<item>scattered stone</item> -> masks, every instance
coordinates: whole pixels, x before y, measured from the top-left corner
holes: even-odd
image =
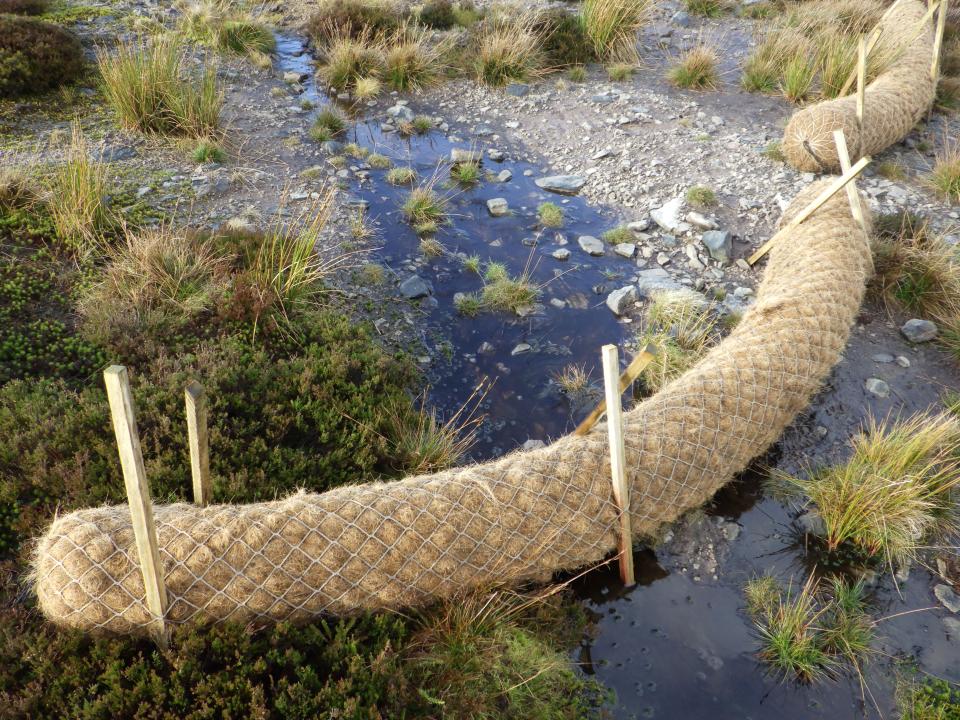
[[[299,84],[302,80],[306,80],[309,76],[308,75],[295,72],[291,71],[286,71],[283,76],[283,82],[290,85]]]
[[[878,353],[871,356],[871,359],[875,362],[883,364],[886,364],[894,362],[894,356],[890,354],[884,353]]]
[[[662,267],[669,263],[671,259],[669,255],[663,252],[659,252],[656,257],[656,262]]]
[[[615,245],[613,249],[616,254],[626,258],[632,258],[636,252],[636,245],[633,243],[620,243]]]
[[[930,341],[936,338],[939,331],[936,324],[928,320],[915,318],[907,321],[901,328],[901,332],[910,342],[917,343],[921,343]]]
[[[673,279],[667,271],[660,268],[654,268],[638,272],[636,280],[638,289],[645,297],[649,297],[651,293],[663,290],[677,290],[682,287],[677,281]]]
[[[671,19],[672,23],[684,28],[689,27],[691,23],[691,18],[687,12],[681,10],[676,12],[675,12]]]
[[[634,221],[627,223],[627,228],[636,234],[642,233],[650,228],[652,220],[648,217],[641,220]]]
[[[690,224],[702,230],[716,230],[718,227],[717,223],[713,220],[706,217],[700,213],[692,211],[687,214],[686,219]]]
[[[665,204],[656,210],[651,211],[651,217],[660,227],[668,232],[680,232],[682,228],[682,222],[680,218],[680,213],[684,202],[683,197],[678,196]]]
[[[569,250],[565,248],[561,248],[554,250],[551,254],[552,257],[560,261],[567,261],[570,257],[571,254]]]
[[[579,192],[587,182],[585,177],[574,175],[559,175],[535,179],[535,184],[542,189],[560,194],[575,194]]]
[[[511,356],[514,356],[526,353],[531,351],[531,346],[527,343],[518,343],[511,351]]]
[[[633,285],[629,285],[614,291],[609,294],[606,300],[606,304],[611,311],[618,316],[623,314],[637,301],[638,297],[637,288]]]
[[[729,231],[710,230],[703,233],[702,237],[702,241],[704,245],[708,250],[711,257],[725,265],[729,263],[732,252],[732,241]]]
[[[505,158],[505,154],[501,151],[490,147],[487,151],[487,154],[490,159],[495,162],[502,162]]]
[[[493,354],[496,348],[493,344],[485,340],[478,348],[477,353],[481,355],[486,355]]]
[[[524,451],[530,451],[546,447],[546,445],[543,440],[537,439],[529,439],[521,445],[521,449]]]
[[[510,213],[508,202],[505,198],[494,198],[487,200],[487,205],[489,213],[494,217],[502,217],[507,215]]]
[[[604,255],[604,245],[602,241],[595,237],[586,235],[578,237],[578,243],[581,249],[592,256],[600,256]]]
[[[414,112],[408,107],[399,103],[387,109],[387,115],[402,122],[412,122],[415,116]]]
[[[398,288],[402,296],[407,299],[416,299],[428,296],[432,293],[432,288],[429,282],[416,275],[412,275],[402,282]]]
[[[452,148],[450,152],[450,158],[452,163],[466,163],[479,164],[482,160],[482,154],[480,151],[458,148]]]
[[[903,368],[909,368],[911,365],[910,360],[904,356],[901,355],[896,357],[895,361],[897,365]]]
[[[341,142],[334,140],[327,140],[321,146],[322,150],[329,155],[339,155],[343,150],[344,146]]]
[[[529,94],[530,86],[522,83],[512,83],[506,86],[506,94],[515,97],[523,97]]]
[[[865,383],[865,389],[872,394],[881,398],[887,398],[890,394],[890,386],[884,380],[877,378],[868,378]]]
[[[954,614],[960,613],[960,598],[950,585],[942,584],[937,584],[934,589],[934,594],[944,607]]]
[[[507,169],[503,169],[496,177],[497,181],[501,183],[508,182],[512,179],[513,175],[511,171]]]

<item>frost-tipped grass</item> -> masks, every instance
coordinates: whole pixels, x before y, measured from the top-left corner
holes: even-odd
[[[73,122],[70,145],[66,149],[63,162],[55,166],[48,179],[48,188],[50,192],[49,212],[58,238],[75,252],[86,254],[96,249],[103,241],[105,233],[115,226],[116,218],[109,207],[107,199],[108,192],[107,167],[99,154],[95,154],[89,145],[78,122]]]
[[[597,57],[603,60],[636,63],[638,59],[637,46],[639,32],[646,24],[656,4],[654,0],[583,0],[580,11],[581,23]]]
[[[707,90],[715,89],[719,86],[718,60],[716,51],[714,47],[705,43],[700,43],[682,54],[678,60],[668,72],[668,78],[675,86],[686,89]]]
[[[778,471],[772,478],[772,487],[783,495],[796,497],[813,505],[824,522],[827,550],[836,550],[847,543],[870,555],[881,557],[891,564],[902,564],[911,560],[925,540],[948,534],[957,529],[956,489],[960,481],[960,421],[948,414],[936,416],[917,415],[907,419],[885,423],[869,420],[863,432],[852,439],[853,454],[846,463],[817,470],[801,478]]]
[[[539,204],[537,209],[538,219],[541,225],[548,228],[558,228],[563,225],[565,216],[562,208],[557,204],[549,202]]]
[[[214,68],[206,67],[199,76],[189,70],[190,65],[184,51],[171,36],[160,36],[144,43],[120,42],[112,52],[102,48],[97,51],[98,66],[103,80],[104,95],[123,125],[141,132],[202,138],[216,136],[223,97]]]

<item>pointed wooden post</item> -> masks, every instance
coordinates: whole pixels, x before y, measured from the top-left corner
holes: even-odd
[[[125,367],[114,365],[104,370],[104,377],[128,500],[135,539],[144,582],[146,606],[154,617],[153,633],[157,641],[162,647],[166,647],[165,617],[167,606],[167,598],[159,553],[157,533],[152,507],[151,496],[144,465],[127,371]]]
[[[941,51],[942,43],[944,35],[948,9],[949,0],[941,0],[940,5],[936,30],[931,68],[931,79],[936,83],[938,82],[940,73]]]
[[[617,346],[610,344],[602,347],[602,360],[604,377],[607,423],[610,452],[610,463],[614,497],[620,511],[619,558],[621,580],[628,586],[635,585],[632,547],[632,536],[630,519],[629,488],[626,481],[625,470],[625,447],[622,423],[621,391],[619,387],[619,364]]]
[[[209,466],[208,425],[208,407],[205,392],[202,386],[194,381],[185,387],[185,399],[194,501],[198,506],[207,506],[212,498],[212,483]]]
[[[865,38],[861,36],[858,42],[857,90],[856,101],[856,114],[859,126],[862,128],[864,116],[865,104],[866,71],[867,57],[867,51]]]
[[[656,347],[652,344],[648,344],[638,353],[620,376],[619,383],[619,389],[621,396],[630,384],[634,382],[655,357],[657,353]],[[572,434],[579,435],[586,435],[593,427],[606,410],[606,400],[602,400],[578,426]]]

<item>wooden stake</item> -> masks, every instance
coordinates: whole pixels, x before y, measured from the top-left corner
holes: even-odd
[[[934,83],[938,82],[940,73],[941,48],[944,34],[947,16],[949,0],[941,0],[936,30],[931,68],[931,78]]]
[[[620,511],[619,557],[621,579],[626,586],[635,585],[632,549],[632,537],[629,508],[629,491],[625,474],[625,448],[622,424],[621,390],[619,384],[619,364],[617,346],[610,344],[602,347],[602,359],[607,410],[607,424],[610,449],[610,462],[614,497]]]
[[[871,161],[870,157],[862,157],[848,172],[837,178],[792,220],[774,235],[752,255],[748,259],[748,264],[753,265],[767,253],[780,239],[798,226],[830,199],[837,192],[856,178]]]
[[[209,466],[208,425],[208,408],[204,388],[195,381],[185,387],[185,400],[194,500],[197,505],[207,506],[212,498],[212,483]]]
[[[931,18],[937,4],[937,0],[931,0],[928,11],[919,23],[918,27],[912,37],[898,48],[895,54],[888,60],[891,64],[897,60],[902,55],[906,48],[921,35],[927,21]],[[868,41],[866,51],[868,57],[871,53],[882,35],[881,25],[883,22],[883,18],[874,29]],[[838,97],[846,96],[856,80],[858,70],[854,69],[850,74],[842,87]],[[893,4],[884,15],[884,19],[889,15],[892,10],[896,7],[900,0]]]
[[[167,599],[158,547],[157,533],[153,513],[149,486],[146,476],[127,371],[125,367],[114,365],[103,372],[131,515],[132,523],[144,582],[146,605],[154,617],[154,636],[161,646],[166,646],[165,624],[164,620],[167,607]]]
[[[862,35],[858,42],[857,90],[856,103],[856,116],[861,129],[863,124],[865,104],[866,68],[867,54],[866,43]]]
[[[655,345],[649,344],[638,353],[620,376],[618,388],[621,395],[627,388],[653,360],[657,353]],[[586,435],[594,426],[606,410],[606,400],[602,400],[597,406],[578,426],[573,434],[581,436]]]
[[[846,185],[846,190],[851,208],[851,212],[854,218],[863,229],[866,230],[866,225],[860,196],[857,190],[855,181]],[[850,158],[844,134],[842,129],[836,129],[833,134],[839,157],[842,172],[845,174],[849,172],[851,168]]]

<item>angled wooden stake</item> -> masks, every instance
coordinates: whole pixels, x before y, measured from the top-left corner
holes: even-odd
[[[654,345],[648,344],[638,353],[620,376],[619,383],[619,390],[621,395],[632,382],[633,383],[656,356],[657,351]],[[593,427],[606,410],[606,400],[602,400],[592,412],[578,425],[573,434],[582,436],[587,434]]]
[[[153,515],[150,491],[145,471],[127,370],[124,366],[113,365],[103,372],[131,515],[132,524],[144,582],[146,605],[154,617],[153,633],[159,645],[166,647],[165,618],[167,607],[167,598],[158,546],[157,532]]]
[[[867,54],[866,43],[865,39],[861,36],[858,42],[857,88],[856,103],[856,117],[861,128],[862,126],[864,117],[865,101],[866,75]]]
[[[833,195],[855,179],[872,160],[868,157],[863,157],[845,173],[836,179],[826,188],[807,206],[748,258],[748,263],[752,265],[762,258],[769,250],[787,234],[798,226],[830,199]]]
[[[617,346],[610,344],[602,347],[602,359],[607,410],[607,425],[610,450],[610,463],[614,497],[620,511],[619,557],[621,579],[626,586],[635,585],[632,549],[632,536],[630,520],[629,488],[626,481],[625,468],[625,448],[622,423],[621,392],[619,382],[619,364]]]
[[[208,407],[205,392],[202,386],[194,381],[185,387],[185,400],[194,500],[197,505],[207,506],[212,498],[212,483],[209,464],[208,427]]]
[[[863,229],[867,229],[860,196],[857,190],[855,181],[846,185],[846,190],[851,208],[851,212],[854,218]],[[836,129],[833,134],[838,153],[842,171],[844,174],[850,171],[851,165],[849,154],[844,134],[842,129]]]
[[[936,83],[939,79],[940,72],[941,52],[942,43],[944,35],[948,9],[949,0],[941,0],[936,29],[931,68],[931,79]]]

